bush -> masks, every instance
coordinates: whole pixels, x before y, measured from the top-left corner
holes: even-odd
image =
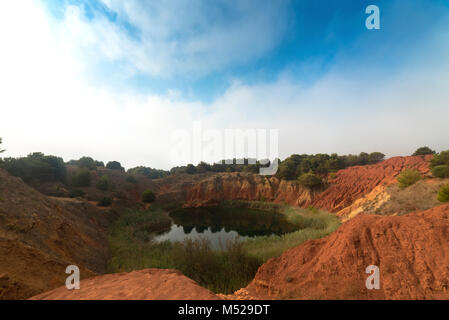
[[[119,170],[124,171],[124,169],[119,162],[115,161],[111,161],[107,163],[106,168],[114,170]]]
[[[12,175],[20,178],[27,183],[35,180],[41,182],[48,182],[59,181],[66,184],[66,168],[63,159],[55,156],[47,156],[42,153],[37,152],[28,155],[27,157],[15,158],[6,158],[1,162],[0,167],[7,171]]]
[[[431,167],[435,167],[441,165],[449,165],[449,150],[445,151],[443,151],[433,157],[430,162],[431,163]]]
[[[432,174],[434,177],[443,178],[449,178],[449,166],[447,165],[440,165],[432,168]]]
[[[424,155],[433,154],[437,153],[435,151],[426,146],[425,147],[421,147],[416,150],[413,154],[413,156]]]
[[[89,187],[91,183],[91,175],[89,170],[85,168],[78,170],[77,172],[72,175],[72,186],[77,187]]]
[[[96,186],[98,189],[103,191],[107,191],[109,187],[109,178],[106,176],[102,176],[97,182]]]
[[[112,203],[113,202],[111,198],[107,197],[105,197],[103,198],[99,201],[97,205],[100,206],[107,207],[105,206],[110,206]]]
[[[72,189],[69,193],[69,197],[74,198],[79,197],[83,197],[85,194],[85,192],[79,189]]]
[[[308,173],[301,175],[298,179],[298,183],[302,186],[311,190],[318,189],[324,186],[323,179],[322,181],[321,177],[312,173]]]
[[[142,201],[146,203],[150,203],[155,201],[156,198],[154,193],[150,190],[147,190],[143,192],[142,197]]]
[[[127,175],[126,182],[128,182],[134,184],[136,184],[138,182],[136,178],[134,176],[130,175],[128,177]]]
[[[405,169],[405,170],[401,172],[397,179],[400,188],[403,189],[414,184],[422,178],[421,174],[418,170],[414,169]]]
[[[441,188],[438,194],[438,200],[441,202],[449,202],[449,185],[448,185],[441,187]]]

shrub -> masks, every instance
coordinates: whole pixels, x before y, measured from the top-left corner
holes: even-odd
[[[449,202],[449,185],[442,186],[438,194],[438,200],[441,202]]]
[[[414,184],[422,178],[420,173],[418,170],[414,169],[405,169],[405,170],[401,172],[397,179],[400,188],[403,189]]]
[[[445,151],[443,151],[433,157],[430,162],[431,163],[431,167],[433,167],[441,165],[449,165],[449,150]]]
[[[72,189],[69,193],[69,197],[74,198],[79,197],[83,197],[85,194],[85,192],[79,189]]]
[[[14,176],[19,177],[24,181],[28,183],[34,180],[41,182],[59,181],[65,184],[66,180],[66,168],[63,159],[55,156],[47,156],[42,153],[37,152],[28,155],[27,157],[13,158],[4,158],[0,166]]]
[[[311,190],[320,188],[324,186],[323,180],[319,176],[312,173],[308,173],[301,175],[298,179],[298,183],[302,186]]]
[[[107,191],[109,187],[109,178],[106,176],[102,176],[97,182],[96,186],[98,189],[103,191]]]
[[[150,203],[155,201],[156,198],[154,193],[150,190],[147,190],[143,192],[142,197],[142,201],[146,203]]]
[[[89,170],[85,168],[78,170],[77,172],[73,174],[72,179],[72,186],[77,187],[89,187],[91,183],[91,175]]]
[[[124,171],[124,169],[119,162],[115,161],[111,161],[107,163],[106,168],[114,170],[119,170]]]
[[[128,177],[127,175],[126,182],[128,182],[134,184],[136,184],[138,182],[136,178],[134,176],[130,175]]]
[[[107,207],[105,206],[110,206],[112,203],[113,202],[111,198],[107,197],[105,197],[103,198],[99,201],[97,205],[100,206]]]
[[[449,165],[439,165],[434,167],[433,167],[431,171],[432,171],[432,175],[435,177],[442,178],[449,178]]]
[[[421,147],[416,150],[413,154],[413,156],[424,155],[433,154],[437,153],[435,151],[426,146],[425,147]]]

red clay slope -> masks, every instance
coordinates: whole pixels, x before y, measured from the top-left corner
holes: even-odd
[[[449,299],[449,203],[423,212],[413,213],[402,216],[383,216],[362,214],[342,225],[339,230],[323,239],[309,241],[287,251],[278,258],[271,259],[260,267],[253,281],[241,294],[247,295],[260,299]],[[365,283],[368,276],[364,271],[368,265],[377,265],[380,269],[380,290],[366,290]]]
[[[80,281],[80,290],[68,290],[65,286],[33,297],[31,300],[133,300],[214,300],[221,299],[208,290],[201,287],[192,280],[186,277],[180,272],[176,270],[162,269],[147,269],[128,273],[109,274]]]

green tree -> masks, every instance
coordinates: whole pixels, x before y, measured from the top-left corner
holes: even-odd
[[[186,173],[191,174],[195,174],[197,170],[196,171],[196,167],[192,164],[188,164],[186,168]]]
[[[142,201],[146,203],[150,203],[155,201],[156,200],[156,196],[155,195],[152,191],[148,189],[149,190],[145,190],[142,194]]]
[[[417,149],[413,154],[413,156],[426,155],[431,154],[435,154],[436,152],[428,147],[429,146],[425,146]]]
[[[414,184],[422,178],[421,174],[418,170],[414,169],[406,169],[400,173],[397,179],[400,188],[403,189]]]
[[[72,186],[75,187],[89,187],[91,183],[91,176],[90,172],[87,168],[84,168],[80,169],[72,175]]]
[[[102,176],[97,182],[96,186],[99,190],[106,191],[109,189],[109,178],[106,176]]]
[[[113,170],[119,170],[124,171],[124,168],[121,166],[120,162],[115,161],[111,161],[107,163],[106,168]]]
[[[434,155],[434,156],[430,161],[431,167],[433,167],[441,165],[449,165],[449,150],[445,151],[443,151],[438,154]]]
[[[298,179],[298,183],[302,186],[311,190],[321,189],[324,185],[323,181],[320,176],[316,175],[312,173],[308,173],[301,175]]]
[[[438,194],[438,200],[441,202],[449,202],[449,185],[442,186]]]
[[[385,154],[384,154],[380,152],[373,152],[368,155],[369,160],[369,163],[376,163],[381,161],[385,158]]]
[[[431,170],[432,174],[434,177],[443,178],[449,178],[449,166],[447,165],[440,165],[433,167]]]

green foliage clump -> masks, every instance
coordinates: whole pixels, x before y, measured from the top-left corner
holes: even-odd
[[[129,183],[136,184],[138,182],[136,178],[132,175],[128,175],[125,181]]]
[[[4,152],[6,150],[0,149],[0,153]],[[0,136],[0,146],[2,143],[2,139]]]
[[[435,154],[436,152],[428,147],[426,146],[425,146],[417,149],[413,154],[413,156],[426,155],[431,154]]]
[[[69,193],[69,197],[73,198],[82,197],[85,195],[85,192],[79,189],[71,189]]]
[[[449,178],[449,165],[440,165],[433,167],[431,170],[433,176],[439,178]]]
[[[441,187],[441,188],[438,194],[438,200],[445,203],[449,202],[449,185],[448,185]]]
[[[55,156],[48,156],[37,152],[28,155],[27,157],[13,158],[4,158],[0,165],[0,167],[7,171],[12,175],[20,178],[27,183],[32,181],[47,182],[59,181],[65,184],[67,174],[65,165],[63,159]]]
[[[103,198],[99,201],[97,205],[99,206],[106,207],[111,205],[113,201],[110,197],[105,197]]]
[[[119,170],[124,171],[124,169],[121,165],[120,162],[115,161],[111,161],[107,163],[106,168],[114,170]]]
[[[73,187],[79,187],[77,188],[85,187],[89,187],[91,183],[91,174],[89,170],[85,168],[81,168],[83,169],[80,169],[72,175],[72,179],[71,182]]]
[[[83,157],[82,157],[78,160],[71,160],[67,163],[70,165],[75,165],[79,167],[80,168],[86,168],[90,170],[96,170],[97,167],[104,167],[104,163],[100,161],[94,160],[94,159],[90,157],[85,156]]]
[[[403,189],[408,187],[414,184],[422,178],[421,174],[418,170],[414,169],[406,169],[400,173],[397,179],[400,188]]]
[[[145,190],[142,194],[142,201],[146,203],[150,203],[155,201],[156,199],[156,197],[154,193],[150,190]]]
[[[110,185],[108,176],[102,176],[97,182],[96,186],[99,190],[106,191],[108,190]]]
[[[315,174],[311,173],[307,173],[302,175],[298,178],[298,183],[303,187],[307,188],[311,190],[316,190],[321,188],[325,185],[321,177]]]
[[[443,151],[437,154],[431,159],[430,164],[431,167],[435,167],[441,165],[449,165],[449,150],[445,151]]]
[[[165,177],[169,175],[171,173],[168,171],[157,169],[155,169],[150,167],[138,166],[139,167],[132,168],[128,170],[127,171],[128,174],[133,175],[142,175],[152,179],[157,179]]]

